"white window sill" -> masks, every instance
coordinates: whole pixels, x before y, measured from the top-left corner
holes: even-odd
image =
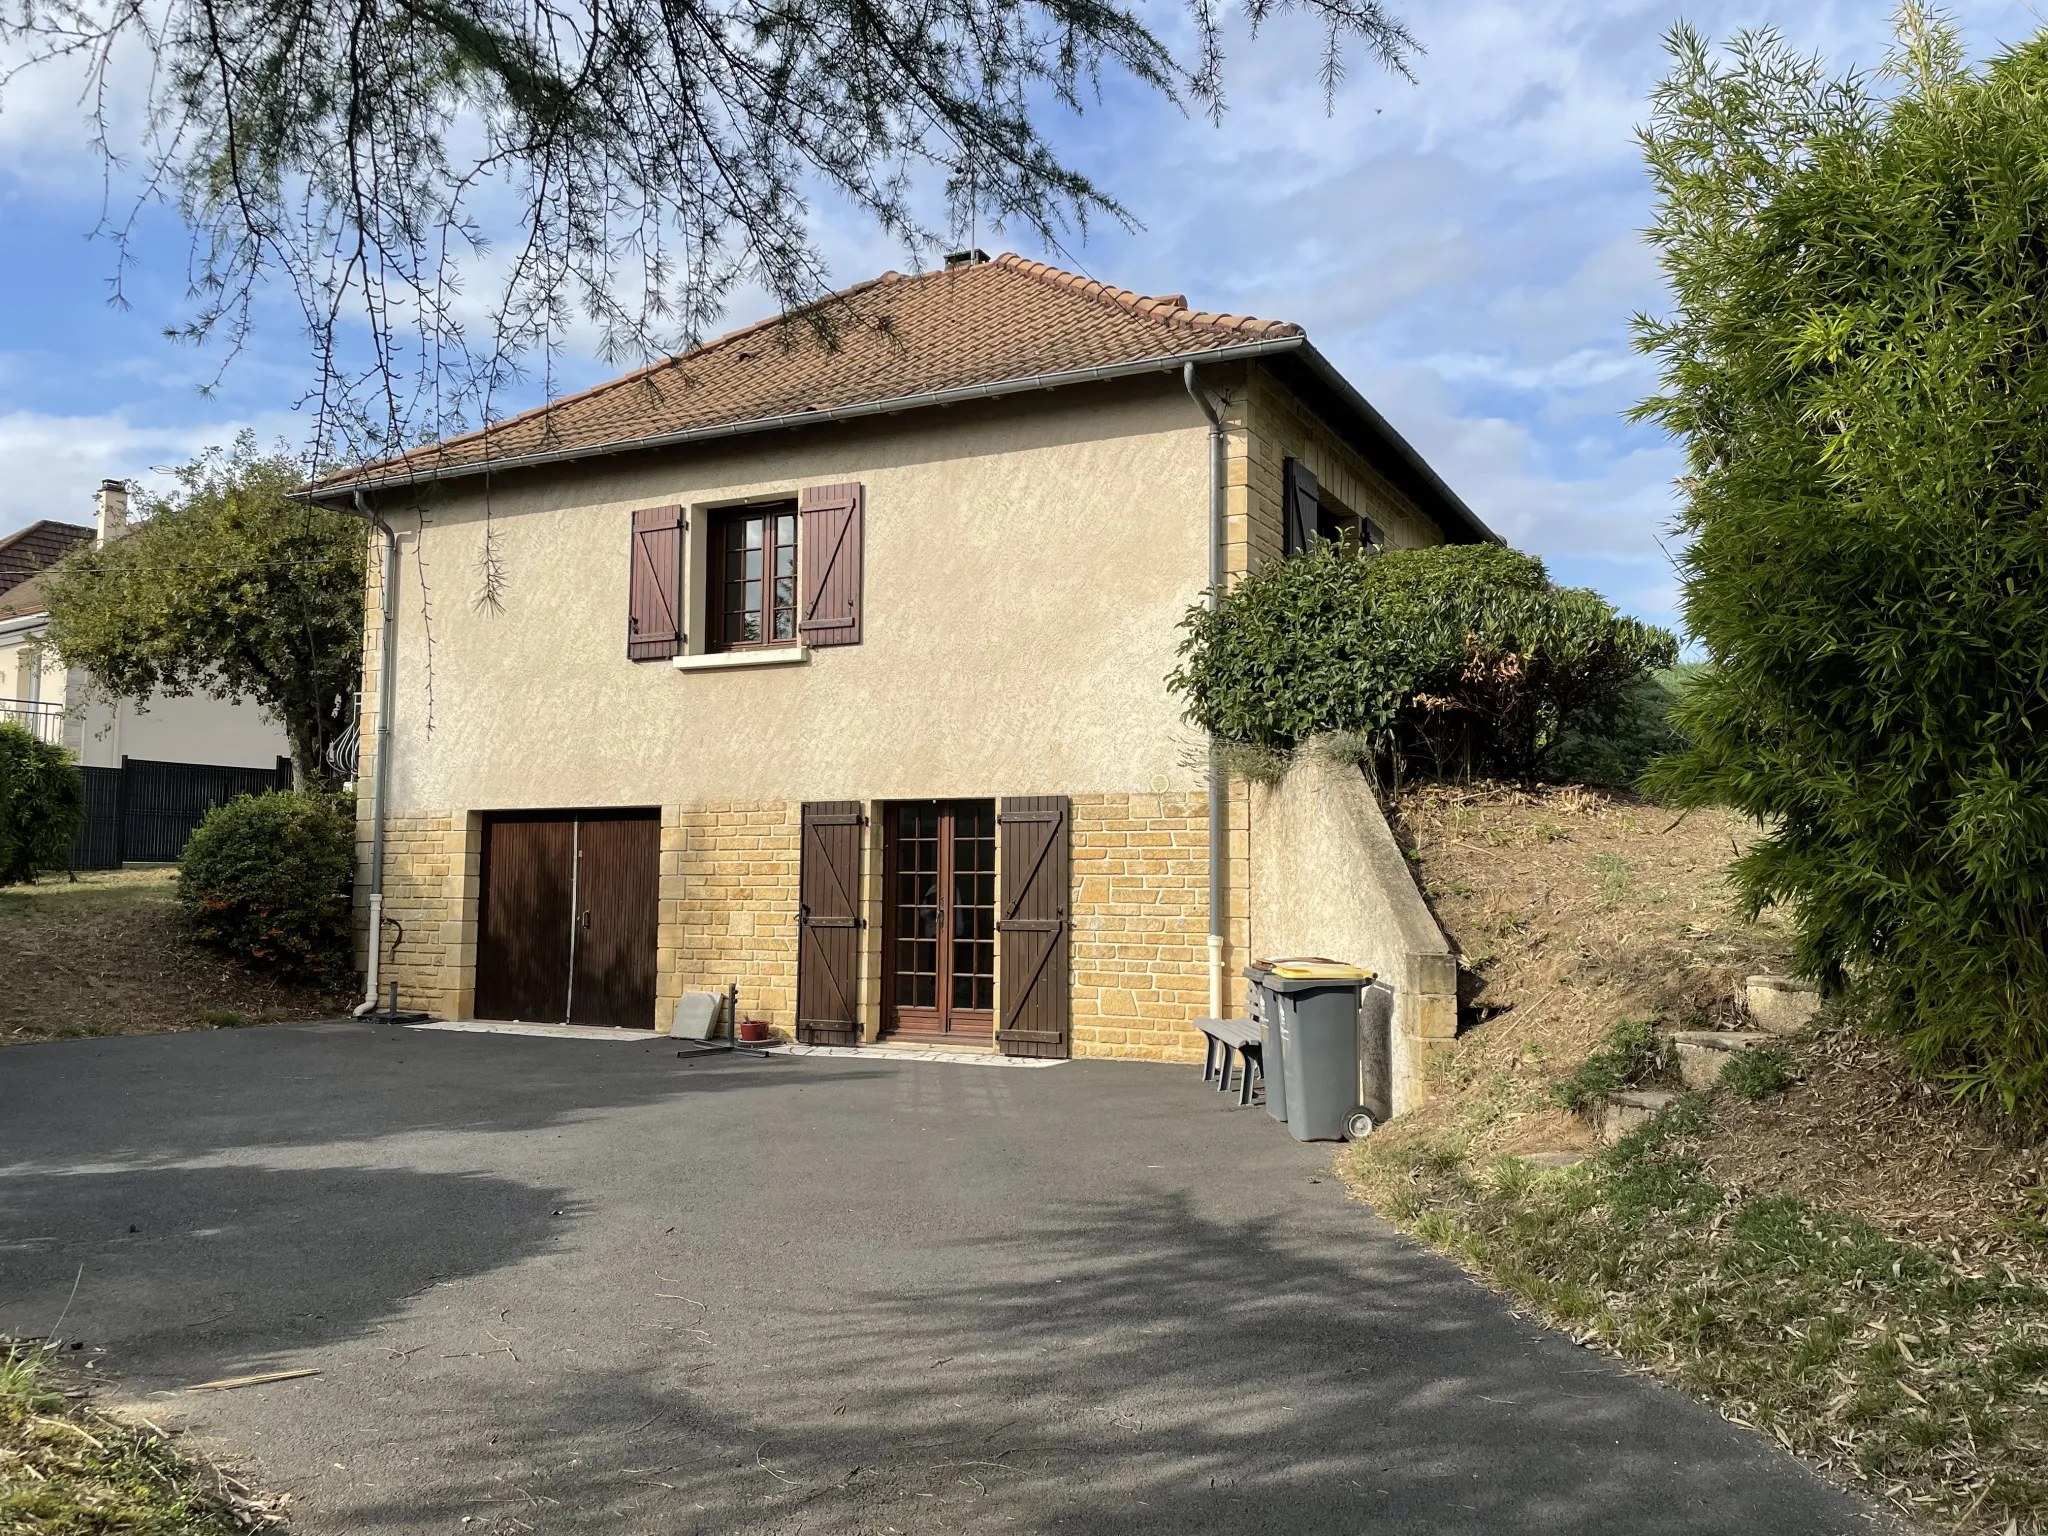
[[[731,669],[782,666],[808,663],[811,649],[801,644],[749,650],[679,656],[672,659],[672,666],[681,671],[713,671]]]

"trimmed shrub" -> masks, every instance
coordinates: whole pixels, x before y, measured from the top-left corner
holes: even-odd
[[[30,731],[14,723],[0,724],[0,886],[30,881],[40,872],[69,868],[71,847],[85,813],[82,779],[64,748],[39,741]]]
[[[1365,739],[1379,767],[1393,778],[1534,777],[1543,771],[1571,731],[1611,729],[1632,686],[1650,669],[1672,665],[1677,643],[1668,632],[1622,617],[1592,590],[1557,588],[1538,559],[1495,545],[1470,545],[1380,552],[1332,541],[1296,558],[1268,562],[1223,596],[1214,612],[1197,606],[1183,619],[1182,663],[1168,683],[1186,699],[1188,719],[1223,741],[1283,751],[1324,732],[1345,732]]]
[[[1828,72],[1769,33],[1740,35],[1723,59],[1682,27],[1643,142],[1660,198],[1654,230],[1673,299],[1667,317],[1639,322],[1639,343],[1660,359],[1665,391],[1637,411],[1685,440],[1684,611],[1709,660],[1676,712],[1690,745],[1651,770],[1650,786],[1669,801],[1733,806],[1764,829],[1733,873],[1748,910],[1784,903],[1797,922],[1796,968],[1832,993],[1850,990],[1871,1026],[1899,1037],[1909,1061],[1966,1100],[2039,1128],[2048,1122],[2048,530],[2048,240],[2048,35],[2038,35],[1974,69],[1941,19],[1908,5],[1885,80]]]
[[[310,791],[285,791],[239,797],[211,811],[190,837],[180,862],[177,892],[196,938],[260,969],[299,981],[338,980],[352,970],[351,899],[355,825],[352,797]]]

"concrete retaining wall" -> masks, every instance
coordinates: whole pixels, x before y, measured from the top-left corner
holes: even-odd
[[[1457,1033],[1456,966],[1450,944],[1426,906],[1372,788],[1359,769],[1310,745],[1276,786],[1252,785],[1251,923],[1254,947],[1260,956],[1319,955],[1368,967],[1395,989],[1392,1050],[1394,1111],[1398,1116],[1426,1098],[1430,1055],[1448,1048]]]

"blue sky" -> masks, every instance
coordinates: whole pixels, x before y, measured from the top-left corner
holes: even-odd
[[[1412,85],[1357,60],[1329,115],[1313,82],[1314,30],[1283,19],[1254,43],[1235,37],[1222,127],[1116,88],[1084,117],[1051,124],[1062,151],[1131,209],[1142,230],[1101,226],[1047,249],[1028,236],[982,231],[985,248],[1013,248],[1146,293],[1185,292],[1197,307],[1296,320],[1498,532],[1547,560],[1558,579],[1596,587],[1628,612],[1675,623],[1676,585],[1665,549],[1679,455],[1654,428],[1626,426],[1620,414],[1653,383],[1646,362],[1628,348],[1628,316],[1662,302],[1655,261],[1640,239],[1649,195],[1631,135],[1664,61],[1659,39],[1681,16],[1714,36],[1766,24],[1839,63],[1877,64],[1889,33],[1888,5],[1521,0],[1411,1],[1400,8],[1427,49]],[[69,77],[45,71],[0,101],[0,534],[43,516],[90,521],[91,493],[104,475],[142,478],[252,424],[266,437],[304,435],[294,408],[311,371],[284,306],[207,395],[222,360],[163,339],[185,313],[186,246],[176,223],[160,211],[146,223],[124,309],[109,305],[113,250],[89,239],[106,187]],[[821,201],[814,213],[836,280],[853,282],[907,258],[855,216]],[[1972,2],[1952,8],[1977,56],[2041,25],[2024,5]],[[558,386],[574,389],[615,373],[572,334]],[[726,318],[735,325],[760,317],[760,296],[741,295]],[[1180,14],[1169,5],[1155,19],[1175,31]]]

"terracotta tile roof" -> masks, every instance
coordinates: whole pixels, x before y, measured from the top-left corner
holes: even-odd
[[[0,621],[47,612],[47,602],[43,594],[41,578],[39,574],[16,584],[0,594]]]
[[[1143,296],[1008,253],[991,260],[917,275],[890,273],[830,296],[809,309],[736,330],[681,355],[491,427],[314,483],[317,491],[394,478],[427,477],[526,456],[621,446],[652,437],[1062,373],[1202,354],[1245,344],[1305,336],[1291,323],[1189,310],[1183,295]]]
[[[91,541],[97,536],[94,527],[41,520],[0,540],[0,594],[6,594],[13,602],[13,590],[43,569],[54,563],[78,544]],[[0,612],[0,617],[11,616]]]

